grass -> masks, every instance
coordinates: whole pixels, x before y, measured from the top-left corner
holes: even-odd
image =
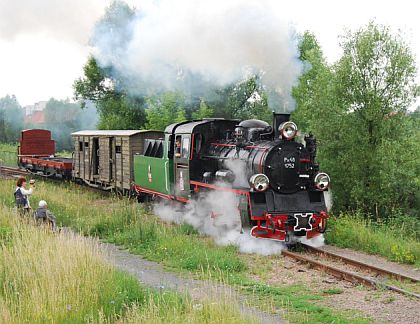
[[[11,213],[4,208],[0,212],[2,233],[8,233],[1,238],[2,248],[0,252],[0,318],[4,322],[17,322],[15,323],[52,321],[61,322],[81,322],[91,319],[96,321],[101,317],[111,320],[121,315],[125,306],[134,303],[140,303],[145,297],[145,292],[134,279],[123,273],[111,270],[102,260],[97,248],[85,240],[75,237],[56,236],[32,226],[20,223]]]
[[[39,200],[44,199],[49,203],[50,209],[56,213],[59,221],[64,225],[71,227],[86,235],[101,237],[109,242],[125,246],[133,252],[146,256],[150,260],[161,262],[168,267],[188,271],[199,271],[203,269],[220,270],[225,273],[237,273],[246,269],[246,265],[237,255],[236,249],[232,247],[217,247],[211,239],[204,240],[190,225],[169,226],[155,217],[151,216],[142,206],[130,200],[104,196],[85,189],[75,184],[62,184],[40,182],[36,185],[34,197],[30,198],[32,206],[36,206]],[[9,188],[13,186],[11,182],[9,186],[3,186],[0,190],[0,200],[3,199],[11,205],[13,198]]]
[[[340,294],[344,292],[343,289],[339,288],[329,288],[331,289],[327,289],[323,290],[323,293],[329,295],[333,295]]]
[[[23,222],[7,208],[0,206],[0,323],[84,323],[88,322],[107,323],[119,321],[130,323],[148,322],[159,323],[183,323],[187,322],[196,323],[210,322],[225,323],[242,323],[251,322],[251,318],[244,318],[229,301],[220,300],[218,302],[206,301],[198,306],[186,297],[178,295],[170,291],[158,292],[147,289],[139,285],[138,281],[126,273],[117,271],[105,262],[97,244],[91,240],[75,235],[66,234],[56,235],[45,229]]]
[[[381,223],[366,219],[357,213],[351,216],[347,214],[342,214],[337,217],[332,217],[329,223],[330,229],[326,236],[327,242],[342,247],[350,248],[363,251],[372,254],[380,255],[390,260],[414,265],[420,268],[420,243],[419,239],[420,231],[418,220],[411,218],[401,216]]]
[[[10,144],[0,143],[0,165],[12,166],[16,166],[17,164],[17,145]]]
[[[77,230],[86,235],[96,236],[113,243],[127,247],[132,252],[161,263],[167,267],[176,271],[194,274],[202,278],[220,281],[226,284],[231,284],[249,296],[252,303],[262,306],[271,305],[275,308],[287,309],[286,318],[293,322],[351,322],[355,320],[355,314],[345,314],[320,305],[325,295],[322,291],[313,290],[300,286],[290,286],[271,287],[265,284],[256,282],[248,278],[249,270],[246,262],[234,246],[223,247],[217,246],[212,240],[202,236],[189,225],[177,225],[165,223],[153,215],[143,206],[126,199],[120,199],[96,193],[71,183],[54,183],[37,181],[34,195],[31,199],[31,203],[34,207],[40,199],[45,199],[49,203],[49,207],[56,215],[59,223]],[[11,193],[14,186],[12,180],[3,180],[0,189],[0,202],[9,206],[13,206],[13,197]],[[133,316],[136,320],[140,318],[144,321],[145,313]],[[8,235],[6,230],[4,236]],[[203,310],[207,311],[205,306]]]
[[[17,144],[14,144],[0,143],[0,165],[3,165],[12,167],[17,166]],[[57,156],[71,158],[72,156],[72,152],[68,151],[61,151],[56,153]]]

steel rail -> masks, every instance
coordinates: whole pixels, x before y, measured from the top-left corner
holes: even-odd
[[[4,166],[0,166],[0,175],[3,174],[8,174],[21,175],[25,175],[30,174],[27,171],[16,168]]]
[[[347,281],[353,283],[359,283],[369,287],[386,289],[410,296],[420,299],[420,295],[397,287],[385,284],[364,276],[344,270],[334,267],[312,259],[302,255],[298,253],[291,252],[286,250],[282,250],[283,255],[294,259],[298,261],[304,262],[311,265],[314,269],[322,270],[339,279]]]
[[[317,254],[326,256],[332,259],[335,259],[343,262],[347,264],[362,268],[370,271],[375,272],[381,275],[385,275],[401,281],[406,280],[416,283],[420,281],[415,278],[411,277],[385,269],[352,259],[335,253],[311,246],[306,244],[302,244],[305,249],[309,251],[317,253]]]

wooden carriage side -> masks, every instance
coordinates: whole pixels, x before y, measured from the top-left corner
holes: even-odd
[[[83,181],[89,185],[109,190],[113,189],[123,191],[129,190],[134,179],[133,168],[133,155],[138,153],[142,155],[144,148],[144,142],[146,138],[156,139],[163,137],[163,133],[158,131],[132,130],[106,130],[100,131],[97,130],[93,131],[80,131],[72,134],[74,145],[74,164],[73,177],[77,180]]]

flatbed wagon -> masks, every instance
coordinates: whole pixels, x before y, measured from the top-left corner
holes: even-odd
[[[37,129],[32,129],[30,130],[25,130],[21,132],[21,137],[18,148],[18,166],[31,172],[35,173],[39,173],[45,176],[60,177],[67,179],[71,179],[72,175],[73,162],[72,158],[59,157],[55,156],[55,142],[51,137],[51,133],[49,130]]]

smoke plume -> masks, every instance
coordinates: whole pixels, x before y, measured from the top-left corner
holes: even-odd
[[[154,206],[154,213],[164,220],[173,222],[178,224],[185,223],[189,224],[196,228],[200,233],[211,236],[218,245],[237,245],[241,253],[257,253],[263,255],[279,254],[284,246],[279,242],[260,239],[251,236],[248,229],[242,230],[242,226],[238,209],[238,197],[234,194],[229,192],[215,191],[200,195],[197,200],[193,200],[183,207],[178,210],[166,202],[162,202]]]
[[[86,44],[90,33],[96,21],[100,16],[104,7],[108,1],[98,0],[91,0],[87,1],[81,0],[44,0],[40,1],[28,0],[7,0],[1,2],[0,19],[0,38],[12,39],[21,34],[29,34],[38,33],[51,35],[62,40],[71,40],[82,44]]]
[[[135,12],[134,18],[130,16],[123,28],[115,28],[115,19],[104,19],[97,25],[95,34],[92,38],[95,56],[103,67],[113,67],[115,73],[129,81],[133,90],[143,94],[148,91],[178,90],[194,94],[202,94],[203,88],[210,85],[223,86],[234,84],[247,79],[254,75],[258,76],[269,97],[269,104],[277,110],[293,110],[294,103],[290,93],[302,69],[293,28],[289,25],[286,12],[280,12],[279,7],[269,0],[233,1],[205,0],[200,1],[188,0],[171,1],[163,0]],[[113,14],[119,17],[125,16],[113,9]]]

